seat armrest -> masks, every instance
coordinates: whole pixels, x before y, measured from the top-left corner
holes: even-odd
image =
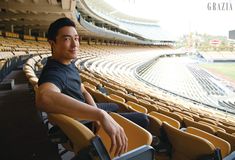
[[[124,154],[120,155],[122,156],[116,157],[112,160],[138,160],[136,159],[141,160],[154,160],[155,158],[155,152],[154,148],[150,147],[152,146],[146,145],[142,145],[144,146],[141,146]]]

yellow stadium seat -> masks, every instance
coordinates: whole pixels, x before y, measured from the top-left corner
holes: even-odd
[[[154,111],[157,112],[158,111],[158,107],[154,105],[143,102],[145,101],[139,100],[138,104],[139,104],[147,109],[149,113],[150,112]]]
[[[176,120],[172,118],[157,112],[151,112],[148,114],[157,118],[163,122],[165,122],[178,129],[180,128],[180,122],[179,122]]]
[[[217,131],[216,134],[217,136],[225,140],[230,143],[231,147],[231,152],[235,151],[235,133],[234,135],[232,134],[226,133],[222,131]]]
[[[77,159],[102,159],[111,160],[110,156],[104,145],[105,144],[108,150],[110,146],[106,145],[111,142],[108,136],[104,133],[102,127],[99,132],[101,139],[81,123],[74,119],[64,115],[60,114],[48,114],[49,121],[55,125],[56,125],[65,133],[69,140],[71,145],[70,146],[72,150],[75,154]],[[123,154],[119,157],[115,157],[115,160],[133,159],[135,157],[140,157],[136,159],[145,160],[148,156],[147,160],[154,160],[154,149],[149,146],[152,140],[151,134],[147,131],[124,118],[116,114],[111,113],[111,115],[124,129],[128,137],[128,153]],[[133,136],[133,133],[139,133],[135,136]]]
[[[210,123],[209,123],[202,121],[197,122],[203,124],[204,124],[208,126],[211,126],[213,129],[214,127],[214,129],[216,132],[220,130],[220,131],[224,131],[225,133],[225,129],[222,128],[217,126]]]
[[[112,118],[122,126],[128,138],[128,151],[129,151],[135,148],[139,147],[143,145],[150,145],[152,142],[152,135],[146,130],[132,122],[121,116],[115,113],[111,113]],[[110,140],[110,139],[101,127],[97,134],[101,137],[107,149],[109,149],[111,145]],[[113,154],[111,154],[111,157],[113,157]]]
[[[171,159],[176,160],[198,160],[204,158],[202,157],[212,156],[214,153],[215,149],[214,145],[207,140],[198,136],[182,131],[164,122],[162,126],[167,135],[168,139],[172,146],[171,153]]]
[[[146,108],[136,103],[129,101],[125,103],[128,105],[129,105],[129,109],[132,111],[144,113],[147,113],[148,111]]]
[[[231,134],[235,133],[235,129],[224,125],[218,124],[218,126],[226,130],[226,132]]]
[[[184,121],[185,127],[191,127],[189,126],[194,127],[200,129],[207,132],[208,133],[213,134],[213,136],[216,132],[214,128],[205,124],[197,122],[194,121],[187,118],[184,118]]]
[[[125,99],[119,96],[114,94],[110,94],[109,97],[118,101],[121,102],[125,103]]]
[[[182,124],[183,120],[183,117],[180,115],[173,112],[170,112],[168,109],[168,111],[164,109],[159,109],[159,112],[174,119],[178,121]]]
[[[191,133],[192,134],[203,138],[207,140],[213,144],[215,148],[219,148],[221,150],[222,158],[223,158],[230,154],[231,148],[230,144],[226,141],[220,138],[199,129],[192,127],[188,127],[186,130],[187,133]]]

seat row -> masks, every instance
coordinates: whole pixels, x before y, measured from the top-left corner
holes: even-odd
[[[138,92],[134,92],[134,90],[120,86],[120,84],[107,78],[105,78],[98,74],[92,74],[86,71],[80,71],[83,73],[80,75],[84,74],[82,78],[84,78],[83,82],[85,86],[88,90],[93,95],[97,102],[99,101],[106,102],[116,102],[121,106],[123,110],[128,111],[135,111],[147,113],[149,114],[149,117],[156,117],[154,118],[150,118],[152,122],[152,126],[150,130],[152,134],[155,134],[161,136],[161,130],[156,126],[159,126],[159,128],[163,128],[165,122],[173,126],[179,130],[182,122],[178,122],[178,121],[161,113],[166,112],[172,113],[172,115],[178,115],[180,118],[179,113],[185,115],[185,117],[190,117],[190,114],[194,114],[189,112],[192,111],[186,108],[182,108],[182,106],[178,106],[173,103],[167,103],[163,100],[161,100],[155,97],[155,98],[149,95],[143,94]],[[112,94],[105,95],[102,93],[97,91],[99,84],[107,90]],[[170,156],[174,155],[172,150],[171,152]],[[199,112],[197,117],[201,118]],[[222,154],[224,158],[226,154]],[[84,82],[88,80],[90,82]],[[117,92],[121,94],[117,95]],[[159,123],[161,125],[155,125]],[[144,108],[144,104],[146,105]],[[155,103],[155,105],[152,104]],[[174,142],[169,142],[172,143]]]

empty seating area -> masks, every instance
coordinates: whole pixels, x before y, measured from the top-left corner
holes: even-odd
[[[234,150],[235,121],[233,116],[227,115],[220,112],[209,109],[186,102],[152,87],[137,79],[135,71],[138,67],[162,54],[167,48],[160,47],[136,46],[129,46],[95,45],[81,44],[76,64],[81,74],[82,81],[85,87],[94,98],[96,102],[112,102],[117,103],[120,107],[120,112],[141,112],[147,114],[150,120],[150,125],[146,134],[154,135],[149,140],[135,146],[135,141],[130,139],[131,147],[129,151],[125,156],[131,156],[134,149],[138,150],[138,153],[148,154],[158,159],[186,157],[190,159],[201,156],[216,157],[224,158],[230,155]],[[48,47],[42,47],[44,42],[42,43],[36,41],[30,42],[26,42],[18,39],[11,41],[12,39],[1,37],[2,44],[2,48],[7,47],[9,55],[1,54],[3,60],[8,61],[8,59],[23,57],[26,62],[23,66],[23,70],[28,80],[29,84],[31,90],[36,91],[38,79],[41,70],[46,61],[47,57],[51,55]],[[55,123],[59,126],[72,142],[73,146],[78,146],[72,150],[75,154],[81,156],[81,145],[87,144],[75,139],[79,138],[77,135],[73,136],[68,133],[73,131],[72,126],[77,126],[78,121],[76,123],[67,117],[59,115],[49,115],[50,121]],[[178,151],[180,144],[181,149],[188,146],[189,142],[193,144],[195,143],[195,147],[188,148],[188,153],[184,152]],[[100,134],[102,139],[108,139],[101,129]],[[174,138],[178,136],[184,139],[179,143]],[[155,148],[155,152],[153,156],[153,149],[142,145],[151,145]],[[94,141],[91,137],[86,140],[100,144],[100,142]],[[199,150],[196,146],[199,145],[206,146]],[[71,126],[71,128],[63,128],[64,124]],[[107,140],[105,140],[104,146],[108,147]],[[79,136],[81,129],[76,128]],[[216,149],[218,146],[222,146],[220,150]],[[99,153],[102,148],[96,148]],[[81,133],[86,135],[88,131]],[[154,144],[151,143],[154,136]],[[29,45],[35,46],[30,49]],[[146,76],[144,71],[142,76]],[[62,122],[66,119],[66,123]],[[134,134],[130,131],[130,135]],[[21,51],[19,48],[23,48]],[[112,157],[112,155],[106,155]]]
[[[171,57],[169,58],[160,58],[153,63],[153,65],[142,72],[139,72],[139,77],[144,81],[162,89],[177,95],[179,95],[188,99],[195,101],[200,104],[200,103],[205,104],[223,111],[227,112],[234,113],[233,101],[227,104],[225,103],[222,104],[222,100],[226,101],[235,95],[232,88],[228,87],[224,80],[220,79],[203,69],[197,64],[198,62],[191,59],[187,57]]]
[[[93,45],[81,44],[76,64],[81,74],[82,82],[87,90],[92,95],[96,102],[112,102],[117,103],[120,107],[120,112],[141,112],[147,114],[150,120],[150,124],[148,132],[155,136],[153,145],[156,151],[156,159],[166,159],[164,158],[181,159],[214,158],[222,159],[230,155],[234,150],[234,145],[235,121],[234,116],[190,103],[178,99],[151,87],[136,78],[135,73],[135,69],[142,64],[161,54],[165,48],[136,46],[113,46]],[[23,69],[30,84],[36,91],[38,75],[46,59],[51,54],[39,55],[30,58],[25,64]],[[52,121],[57,121],[56,124],[61,125],[62,129],[72,142],[73,146],[79,145],[83,142],[75,141],[79,137],[69,134],[73,129],[63,127],[64,123],[59,122],[60,118],[67,119],[67,118],[60,115],[52,115]],[[80,147],[75,147],[74,154],[81,153]],[[105,146],[109,146],[108,141],[105,140]],[[68,119],[68,124],[75,123]],[[150,145],[150,143],[145,142],[144,144]],[[135,144],[131,140],[130,144]],[[145,53],[145,56],[140,56]],[[101,130],[101,135],[104,135]],[[131,148],[132,149],[138,146]]]
[[[191,59],[191,53],[176,49],[176,40],[161,28],[159,20],[147,19],[131,15],[127,16],[124,12],[112,7],[107,1],[81,0],[20,0],[10,1],[0,1],[1,22],[0,27],[0,69],[1,114],[3,127],[3,159],[21,159],[44,160],[48,159],[75,160],[173,160],[226,160],[235,159],[235,88],[228,86],[208,72],[199,67],[195,54]],[[54,20],[66,17],[75,22],[75,28],[79,36],[79,49],[75,64],[80,74],[82,84],[94,99],[95,103],[116,103],[120,109],[116,113],[110,112],[108,113],[124,130],[128,139],[127,153],[117,156],[109,151],[112,144],[108,135],[102,125],[107,121],[94,122],[89,119],[79,121],[80,116],[73,118],[63,114],[61,106],[53,111],[55,105],[44,99],[44,89],[37,105],[43,106],[48,113],[38,111],[35,105],[39,92],[38,81],[43,68],[47,61],[48,57],[52,56],[51,50],[54,49],[54,55],[64,45],[64,49],[74,54],[74,39],[77,35],[74,29],[68,27],[61,33],[60,27],[67,23],[72,27],[72,23],[65,19],[63,23],[54,24],[55,28],[48,32],[47,30]],[[228,60],[235,61],[235,52],[204,52],[197,56],[203,61],[224,61]],[[120,115],[124,112],[144,113],[148,118],[149,124],[145,129]],[[56,39],[56,44],[49,45],[45,36],[51,37]],[[15,86],[4,90],[2,86],[10,82],[12,85],[15,79]],[[57,58],[67,63],[70,58],[58,53],[62,56]],[[64,40],[62,46],[58,46],[57,39]],[[136,1],[125,1],[135,6]],[[120,143],[120,136],[116,142]],[[66,102],[66,98],[60,102]],[[90,115],[91,119],[96,117]],[[58,110],[61,114],[56,114]]]
[[[48,43],[44,40],[47,40],[42,38],[40,39],[45,41],[37,41],[30,36],[23,36],[24,40],[19,39],[19,34],[9,32],[5,32],[5,33],[4,37],[0,35],[0,81],[2,81],[5,76],[13,69],[22,64],[30,57],[34,55],[50,53],[51,52]]]
[[[235,52],[225,51],[222,51],[218,52],[200,52],[205,59],[209,61],[228,60],[235,60]]]

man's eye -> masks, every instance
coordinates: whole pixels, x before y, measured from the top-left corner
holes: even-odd
[[[78,37],[73,40],[78,41],[79,41],[79,38]]]
[[[72,39],[68,37],[64,39],[67,41]]]

